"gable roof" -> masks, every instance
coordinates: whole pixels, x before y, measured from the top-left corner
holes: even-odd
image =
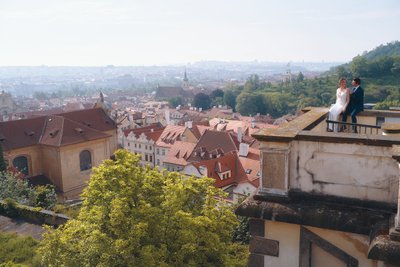
[[[242,176],[245,176],[244,170],[238,166],[240,163],[236,152],[230,152],[218,158],[196,162],[191,163],[201,174],[200,169],[203,166],[207,168],[207,177],[215,179],[214,186],[219,188],[228,186],[233,184],[237,184],[239,179],[243,180]],[[231,176],[225,179],[221,179],[218,173],[226,172],[227,171],[231,171]]]
[[[139,137],[141,133],[145,133],[147,136],[147,133],[156,132],[161,131],[165,129],[160,123],[155,123],[147,126],[133,129],[130,129],[124,130],[124,134],[126,137],[131,133],[133,133],[137,139]],[[157,136],[157,138],[156,141],[158,138]]]
[[[62,116],[71,120],[85,125],[96,130],[101,131],[115,130],[117,127],[116,123],[110,118],[102,108],[94,108],[88,109],[67,112],[56,114]]]
[[[0,122],[0,142],[3,147],[4,152],[5,151],[18,148],[31,146],[36,144],[39,142],[43,128],[46,117],[34,117],[34,118],[18,120],[2,122]]]
[[[183,134],[186,129],[186,127],[182,126],[171,125],[167,125],[161,135],[156,142],[157,146],[167,147],[171,147],[174,142],[177,141],[181,141],[182,134]]]
[[[98,110],[84,110],[75,112],[63,113],[59,115],[53,115],[37,117],[26,119],[3,122],[0,122],[0,141],[5,151],[25,147],[36,145],[40,145],[61,146],[109,137],[110,135],[103,133],[100,129],[108,130],[113,129],[115,125],[111,119],[102,111]],[[78,118],[78,121],[73,120],[72,118]]]
[[[38,143],[43,145],[56,146],[61,146],[79,143],[109,137],[110,135],[104,133],[63,117],[59,116],[51,115],[53,116],[47,116],[45,122],[41,136]]]
[[[182,166],[188,165],[187,164],[187,160],[191,154],[195,146],[195,143],[186,142],[182,141],[176,141],[170,149],[163,161],[166,163]]]
[[[238,151],[239,144],[233,140],[228,132],[209,130],[205,130],[204,134],[202,135],[188,160],[189,162],[199,161],[205,158],[200,154],[204,153],[208,155],[213,154],[217,155],[218,154],[224,154],[228,153],[232,151]]]

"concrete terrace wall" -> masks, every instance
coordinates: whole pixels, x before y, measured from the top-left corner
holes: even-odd
[[[397,204],[399,168],[397,161],[391,157],[391,147],[374,146],[359,144],[348,144],[302,141],[291,141],[289,165],[289,189],[297,189],[305,192],[316,193],[368,200],[379,201]]]

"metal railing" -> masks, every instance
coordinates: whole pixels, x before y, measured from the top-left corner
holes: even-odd
[[[326,129],[330,132],[332,131],[343,132],[351,133],[366,134],[380,134],[381,132],[381,128],[382,127],[373,125],[361,124],[356,123],[356,124],[344,122],[336,121],[326,120],[327,125]]]

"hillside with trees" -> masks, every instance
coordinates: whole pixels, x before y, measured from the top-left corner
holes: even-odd
[[[376,103],[375,109],[387,109],[392,106],[400,106],[400,42],[396,41],[378,47],[368,52],[356,56],[348,63],[338,66],[319,76],[314,78],[307,78],[300,72],[296,75],[287,76],[285,80],[277,83],[273,83],[261,81],[258,75],[251,75],[244,85],[229,84],[225,89],[225,93],[223,97],[224,104],[233,107],[242,115],[269,114],[274,117],[278,117],[290,113],[294,113],[298,110],[307,106],[329,106],[335,102],[335,93],[338,86],[338,80],[342,77],[347,78],[347,84],[351,87],[351,81],[353,77],[360,77],[362,81],[362,86],[365,91],[365,103]]]

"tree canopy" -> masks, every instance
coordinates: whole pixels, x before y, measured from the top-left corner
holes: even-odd
[[[107,160],[97,168],[93,168],[93,173],[88,186],[82,196],[84,200],[78,218],[70,221],[65,225],[46,234],[39,251],[43,255],[42,263],[47,266],[176,266],[245,266],[247,257],[247,247],[231,242],[231,235],[237,221],[231,207],[221,200],[225,195],[221,190],[213,186],[213,180],[208,178],[197,179],[173,172],[160,172],[156,169],[139,166],[139,157],[120,149],[115,154],[115,160]]]
[[[183,97],[172,97],[174,98],[170,98],[169,101],[168,101],[171,106],[175,108],[176,107],[180,105],[183,105],[184,103],[184,102],[182,98]]]
[[[199,93],[194,96],[193,105],[194,107],[201,108],[205,110],[205,109],[209,109],[211,105],[211,99],[209,95],[203,93]]]
[[[20,204],[43,208],[50,209],[56,204],[57,200],[55,191],[54,186],[49,186],[51,185],[33,187],[29,186],[27,181],[22,179],[18,179],[13,173],[9,172],[0,172],[0,200],[10,199]]]

